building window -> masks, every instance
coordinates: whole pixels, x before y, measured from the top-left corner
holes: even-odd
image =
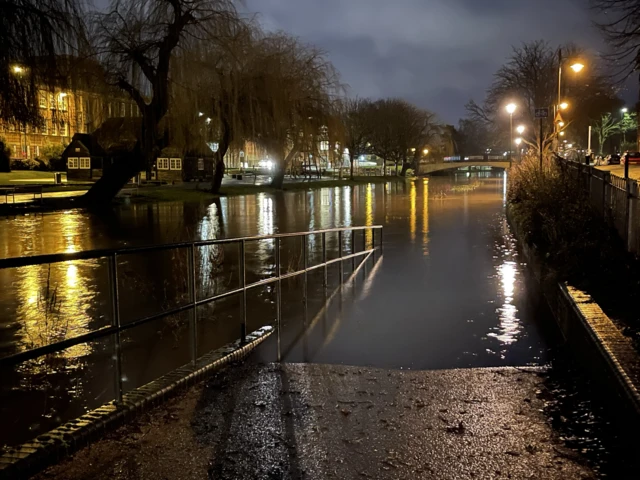
[[[56,136],[58,133],[58,127],[56,122],[52,120],[51,125],[50,134],[54,136]]]
[[[15,124],[11,122],[10,124],[9,122],[9,132],[15,132],[16,130]]]
[[[121,102],[120,109],[120,116],[122,117],[126,117],[126,104],[123,102]]]
[[[50,94],[49,97],[49,107],[54,110],[56,105],[55,98],[54,94]]]
[[[14,144],[13,147],[13,156],[15,157],[19,157],[21,153],[17,144]]]
[[[328,151],[329,149],[329,142],[327,141],[321,141],[320,144],[320,150],[323,151]]]
[[[60,135],[64,137],[67,137],[68,135],[68,125],[66,122],[62,122],[60,126]]]
[[[80,157],[79,160],[79,168],[82,169],[90,169],[91,167],[90,157]]]
[[[43,123],[41,131],[42,136],[43,135],[48,135],[48,120],[45,120]]]
[[[77,104],[79,108],[80,111],[83,111],[84,109],[84,103],[83,98],[80,94],[77,99]]]
[[[181,164],[182,160],[179,158],[171,158],[170,161],[170,170],[180,170],[182,169],[182,165]]]
[[[204,169],[204,159],[202,158],[198,158],[197,167],[199,171],[205,170]]]
[[[67,161],[67,168],[70,169],[78,169],[79,164],[79,160],[78,157],[69,157]]]
[[[167,158],[158,158],[157,161],[157,166],[158,170],[168,170],[169,168],[169,159]]]
[[[46,94],[42,92],[40,92],[39,95],[39,104],[40,108],[47,108],[47,101]]]
[[[62,110],[63,111],[67,111],[68,109],[68,95],[64,93],[60,93],[58,96],[58,109]]]
[[[136,111],[136,116],[140,116],[140,110],[138,105],[137,104],[135,105]]]
[[[35,158],[40,158],[40,147],[38,146],[34,146],[35,152]]]

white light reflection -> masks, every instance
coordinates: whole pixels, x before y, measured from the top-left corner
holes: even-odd
[[[522,329],[516,306],[513,303],[517,270],[516,263],[511,261],[506,261],[498,267],[504,301],[503,305],[498,309],[499,319],[499,323],[498,332],[488,334],[505,345],[509,345],[518,341],[518,335]]]
[[[506,205],[507,183],[507,172],[505,169],[503,176],[503,206]]]

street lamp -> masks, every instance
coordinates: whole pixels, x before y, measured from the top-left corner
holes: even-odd
[[[521,135],[523,134],[525,130],[525,126],[523,125],[519,125],[516,129],[517,132]]]
[[[621,109],[621,111],[623,114],[628,112],[628,108],[625,107]]]
[[[13,73],[17,74],[21,74],[24,70],[20,65],[13,65],[11,68]]]
[[[566,110],[569,106],[570,105],[566,102],[563,102],[559,104],[560,109],[562,110]]]
[[[563,64],[562,53],[561,47],[558,51],[558,94],[557,101],[556,105],[554,109],[554,132],[556,135],[556,141],[557,143],[558,126],[555,121],[555,117],[560,108],[564,109],[568,106],[566,103],[561,101],[561,91],[562,69]],[[576,62],[569,66],[575,73],[579,73],[585,67],[583,63]],[[567,105],[564,108],[563,105]]]
[[[424,149],[423,150],[423,155],[427,155],[429,152],[430,151],[426,148]]]
[[[509,155],[509,160],[511,163],[511,159],[513,140],[513,114],[515,111],[517,107],[514,103],[510,103],[505,107],[510,116],[510,129],[509,127],[510,134]]]
[[[522,138],[519,137],[515,139],[515,143],[518,148],[517,150],[518,152],[518,156],[520,162],[521,160],[521,154],[522,152],[520,146],[522,142]],[[520,128],[519,126],[518,129]]]

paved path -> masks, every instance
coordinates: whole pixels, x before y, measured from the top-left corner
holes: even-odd
[[[615,175],[620,177],[624,177],[624,165],[608,165],[606,166],[597,166],[596,168],[606,171],[608,171]],[[629,177],[640,181],[640,165],[629,165]]]
[[[483,369],[407,371],[309,364],[260,365],[248,363],[225,370],[205,384],[194,388],[76,454],[70,459],[40,474],[37,479],[258,479],[528,479],[590,479],[595,477],[579,453],[565,448],[547,422],[543,410],[546,391],[539,369]]]

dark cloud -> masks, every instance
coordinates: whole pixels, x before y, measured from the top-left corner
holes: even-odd
[[[260,13],[260,20],[267,29],[287,31],[326,50],[353,94],[376,97],[399,96],[435,111],[447,122],[454,123],[464,114],[464,104],[471,98],[481,99],[495,71],[510,53],[512,45],[543,38],[553,44],[571,41],[592,49],[599,49],[602,45],[598,32],[592,27],[586,0],[277,0],[247,0],[247,9]]]

